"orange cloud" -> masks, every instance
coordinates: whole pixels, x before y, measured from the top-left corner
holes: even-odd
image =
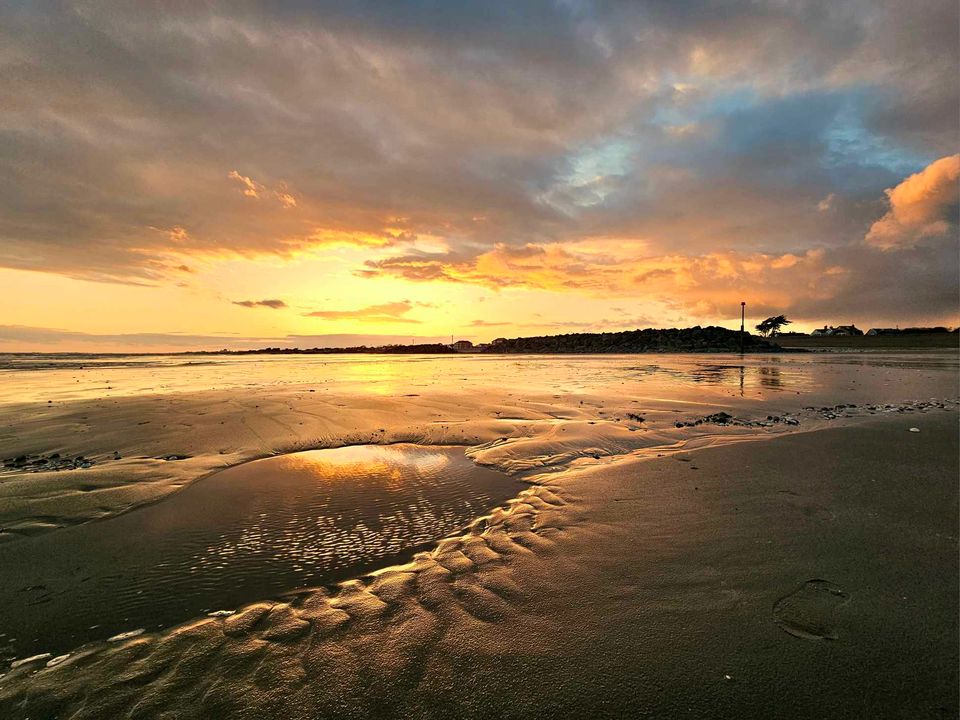
[[[274,195],[284,208],[289,208],[297,206],[297,202],[295,198],[291,195],[285,192],[275,191]]]
[[[722,251],[693,256],[681,255],[642,256],[626,242],[616,254],[584,252],[578,243],[544,245],[528,244],[520,248],[500,245],[472,259],[438,255],[412,255],[367,262],[361,274],[368,277],[382,275],[398,276],[413,281],[442,281],[475,284],[493,289],[518,288],[565,293],[572,290],[592,298],[635,297],[676,309],[697,317],[714,317],[743,300],[757,308],[784,311],[798,299],[819,300],[834,296],[849,274],[847,269],[829,261],[824,250],[816,249],[800,254],[747,253]]]
[[[897,250],[915,245],[917,241],[925,237],[946,235],[956,223],[956,210],[958,203],[958,180],[960,176],[960,154],[940,158],[920,172],[909,177],[893,188],[886,190],[890,209],[882,218],[874,222],[864,239],[864,243],[885,251]]]
[[[407,323],[418,324],[422,321],[411,318],[405,317],[415,305],[408,300],[386,303],[348,310],[324,310],[307,313],[306,317],[314,317],[329,320],[346,320],[366,322],[395,323]]]
[[[261,199],[267,191],[267,187],[251,178],[240,174],[237,170],[233,170],[226,176],[230,179],[238,181],[241,185],[243,195],[255,199]],[[283,208],[293,208],[298,206],[297,200],[288,190],[287,183],[281,183],[277,189],[269,191],[267,198],[271,196],[278,201]]]
[[[227,177],[231,179],[239,181],[243,187],[243,194],[248,197],[259,199],[259,193],[263,190],[263,186],[253,180],[249,177],[242,175],[235,170],[232,170]]]

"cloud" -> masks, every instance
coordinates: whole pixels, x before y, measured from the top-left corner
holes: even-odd
[[[253,349],[268,347],[333,347],[374,346],[394,344],[443,342],[444,338],[437,336],[384,335],[372,334],[289,334],[277,336],[251,336],[216,334],[160,333],[121,333],[111,334],[89,333],[53,328],[16,325],[0,325],[0,346],[9,352],[76,351],[105,352],[172,352],[196,350]]]
[[[116,346],[127,349],[133,347],[145,352],[160,349],[217,349],[223,347],[256,346],[260,343],[268,343],[277,338],[244,337],[229,335],[177,333],[88,333],[62,329],[16,325],[0,325],[0,344],[20,345],[32,351],[39,351],[51,346],[76,348]]]
[[[654,207],[666,243],[713,215],[690,209],[710,205],[723,225],[702,240],[736,243],[737,220],[747,242],[798,222],[809,201],[837,191],[819,166],[825,150],[820,141],[842,105],[862,129],[889,144],[908,138],[910,150],[923,156],[955,141],[956,8],[949,2],[899,3],[734,3],[719,14],[700,3],[533,3],[522,8],[457,7],[439,15],[426,1],[360,12],[330,3],[252,7],[219,4],[133,9],[121,3],[8,11],[0,19],[6,71],[0,75],[0,93],[9,98],[2,126],[0,235],[8,249],[0,263],[101,279],[161,280],[170,246],[145,228],[178,226],[188,233],[177,250],[201,254],[286,255],[321,243],[325,233],[372,234],[383,232],[389,217],[406,217],[410,236],[433,235],[459,246],[556,242],[587,232],[620,232],[632,221],[649,234],[641,220]],[[763,181],[797,167],[786,193]],[[729,145],[727,124],[747,128]],[[923,108],[912,115],[902,112],[901,98]]]
[[[240,174],[235,170],[228,173],[228,178],[241,182],[243,195],[256,199],[260,199],[260,193],[264,190],[263,186],[249,178]]]
[[[416,319],[405,317],[414,307],[414,303],[404,299],[404,301],[386,303],[349,310],[324,310],[307,313],[306,317],[313,317],[336,321],[343,320],[349,320],[365,322],[396,323],[405,323],[418,324],[422,322]]]
[[[484,328],[489,327],[498,327],[511,325],[515,323],[500,321],[502,322],[488,321],[480,319],[477,319],[470,322],[469,325],[471,327],[480,327]]]
[[[293,196],[285,192],[275,191],[274,195],[283,207],[288,208],[292,208],[297,206],[297,201]]]
[[[293,208],[297,207],[297,201],[295,197],[289,193],[286,183],[281,183],[278,189],[270,191],[262,184],[255,181],[252,178],[242,175],[237,170],[232,170],[227,177],[241,183],[243,196],[250,197],[256,199],[260,199],[266,195],[275,199],[285,208]]]
[[[595,298],[632,297],[683,307],[699,306],[702,312],[716,312],[720,303],[739,304],[740,295],[749,296],[753,302],[771,306],[788,303],[796,283],[803,283],[807,292],[824,294],[847,272],[844,268],[830,265],[824,250],[812,250],[802,255],[719,251],[697,255],[648,255],[642,251],[611,253],[618,244],[613,239],[597,243],[588,242],[545,246],[527,245],[521,248],[500,246],[472,258],[427,256],[394,257],[366,264],[369,272],[400,277],[412,281],[429,282],[439,280],[477,285],[491,289],[519,288],[557,292],[575,291]]]
[[[886,280],[889,295],[903,295],[923,272],[940,284],[946,247],[931,235],[940,225],[901,218],[891,194],[889,222],[880,221],[882,193],[956,148],[958,6],[946,0],[824,2],[704,2],[546,2],[450,5],[438,13],[435,2],[379,3],[359,11],[348,3],[318,3],[137,5],[109,1],[0,8],[0,95],[6,99],[0,129],[0,266],[106,282],[166,285],[183,278],[182,266],[208,268],[208,261],[288,258],[345,245],[361,257],[354,288],[382,276],[596,295],[608,292],[660,302],[684,293],[696,308],[727,301],[724,282],[739,282],[744,293],[822,303],[836,297],[840,266],[851,288],[864,267],[879,267],[878,247],[928,244]],[[722,269],[718,293],[712,301],[704,289]],[[796,284],[774,291],[764,273]],[[822,250],[824,269],[813,270],[809,253]],[[763,274],[737,273],[758,258]],[[845,252],[852,243],[869,256]],[[802,258],[792,269],[773,266]]]
[[[890,208],[885,215],[873,224],[863,240],[866,244],[887,251],[896,250],[913,245],[925,238],[933,236],[957,235],[957,216],[960,209],[960,154],[940,158],[921,171],[909,177],[886,192]]]
[[[248,308],[261,307],[265,307],[273,309],[279,309],[286,308],[287,304],[283,300],[275,299],[266,299],[257,301],[251,300],[233,301],[232,304]]]
[[[632,297],[659,308],[659,317],[680,317],[685,323],[739,315],[739,302],[744,300],[755,315],[787,313],[796,320],[812,320],[839,315],[883,320],[956,318],[957,258],[957,241],[949,234],[927,243],[925,247],[900,254],[899,260],[873,249],[865,250],[858,241],[835,247],[819,247],[802,252],[770,253],[723,250],[701,254],[647,255],[642,251],[626,252],[621,247],[613,262],[608,252],[615,241],[575,243],[556,247],[525,247],[519,253],[500,247],[476,257],[406,256],[369,263],[367,271],[422,282],[442,281],[477,285],[498,291],[513,288],[561,293],[573,291],[593,298]],[[594,327],[658,324],[655,316],[649,314],[629,320],[604,320],[588,324]],[[890,286],[911,288],[906,294],[891,293]],[[530,325],[520,318],[514,325]]]

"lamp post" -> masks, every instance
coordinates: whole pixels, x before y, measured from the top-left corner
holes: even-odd
[[[744,342],[745,320],[745,302],[741,300],[741,317],[740,340],[740,351],[742,355],[744,351]]]

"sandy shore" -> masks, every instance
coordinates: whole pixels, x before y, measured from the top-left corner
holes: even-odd
[[[203,365],[133,366],[4,373],[0,389],[0,542],[12,542],[70,525],[102,519],[161,498],[216,471],[254,459],[302,450],[358,444],[410,443],[477,446],[473,459],[511,474],[530,476],[640,451],[700,447],[739,438],[759,438],[799,429],[808,430],[892,410],[875,404],[936,399],[955,405],[957,361],[951,354],[918,357],[904,354],[863,358],[815,356],[673,356],[473,358],[343,359],[289,358],[211,362]],[[692,424],[719,411],[753,423],[792,415],[801,425]]]
[[[958,700],[957,414],[941,411],[912,416],[881,415],[834,428],[650,459],[628,458],[547,475],[521,498],[406,566],[344,585],[338,594],[308,593],[284,603],[257,604],[227,618],[208,618],[165,632],[87,648],[46,669],[44,660],[19,666],[0,680],[0,710],[5,717],[231,717],[837,717],[956,717]]]

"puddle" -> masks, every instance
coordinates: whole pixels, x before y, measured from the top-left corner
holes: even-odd
[[[302,588],[333,582],[411,557],[413,553],[468,524],[474,518],[517,494],[525,485],[494,470],[474,465],[461,447],[377,446],[370,445],[296,453],[255,461],[221,471],[160,502],[102,522],[78,526],[0,547],[0,659],[69,650],[83,643],[142,628],[152,629]]]

